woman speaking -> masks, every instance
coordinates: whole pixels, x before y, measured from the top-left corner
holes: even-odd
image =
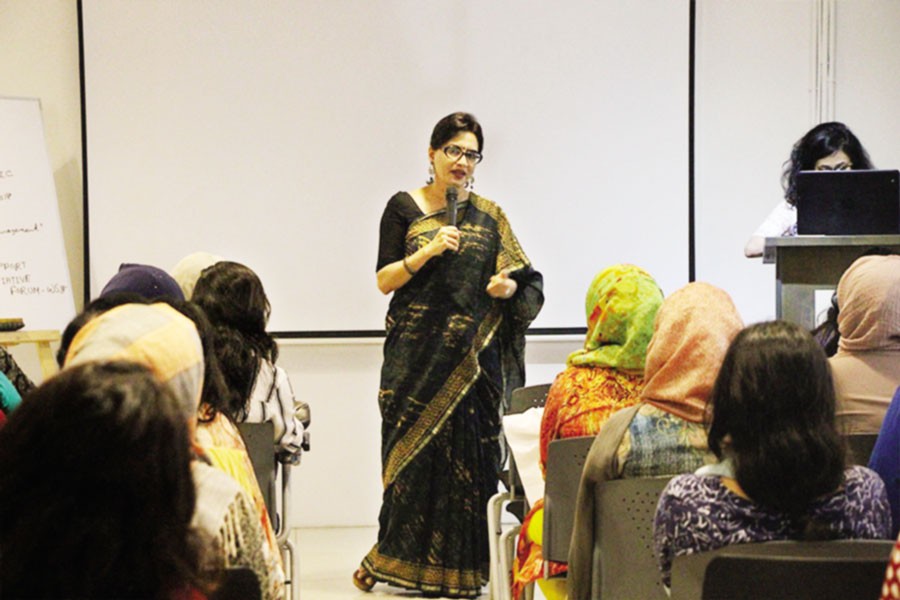
[[[501,451],[499,439],[502,406],[510,391],[524,383],[524,333],[543,305],[542,276],[531,267],[500,207],[470,190],[476,165],[482,160],[483,134],[479,122],[469,113],[454,113],[440,120],[433,130],[428,151],[431,177],[425,186],[409,192],[399,192],[390,199],[382,216],[376,281],[383,294],[393,293],[386,320],[386,335],[379,398],[382,421],[382,477],[384,487],[377,542],[352,577],[358,588],[368,591],[379,581],[437,596],[477,597],[488,574],[486,502],[497,490]]]

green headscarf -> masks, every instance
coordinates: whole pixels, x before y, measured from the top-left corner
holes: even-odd
[[[648,344],[653,332],[653,326],[656,314],[663,300],[663,295],[654,279],[644,269],[628,264],[618,264],[601,271],[594,279],[589,288],[585,303],[588,330],[583,349],[572,353],[567,360],[567,365],[582,367],[611,367],[630,371],[643,372]]]

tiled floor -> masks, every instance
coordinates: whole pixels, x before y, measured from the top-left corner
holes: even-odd
[[[419,594],[378,583],[369,594],[354,588],[351,577],[364,555],[369,551],[377,536],[377,529],[373,527],[357,528],[347,528],[295,529],[291,535],[300,560],[300,599],[305,600],[354,600],[380,598],[422,598]],[[486,587],[480,599],[487,600],[488,596]]]

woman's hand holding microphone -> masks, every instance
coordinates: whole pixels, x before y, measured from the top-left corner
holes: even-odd
[[[441,255],[448,250],[455,252],[459,250],[460,236],[460,232],[458,228],[454,226],[445,226],[440,228],[434,238],[426,245],[425,250],[429,257],[433,257]]]

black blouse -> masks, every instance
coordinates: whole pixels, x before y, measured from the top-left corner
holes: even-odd
[[[405,255],[405,241],[407,230],[412,222],[424,214],[409,193],[400,191],[393,196],[388,202],[381,219],[378,257],[376,272],[390,264],[403,259]]]

